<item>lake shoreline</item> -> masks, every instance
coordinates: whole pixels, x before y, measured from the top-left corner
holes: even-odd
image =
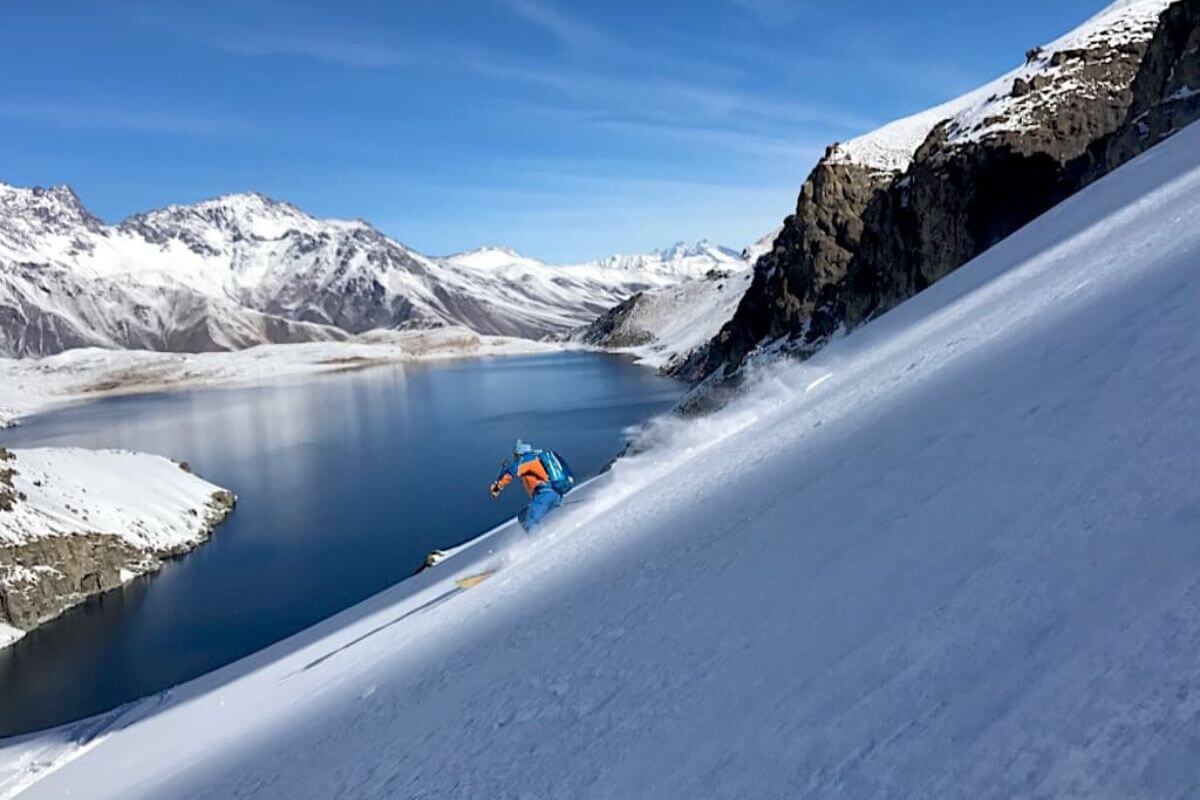
[[[491,501],[485,488],[517,435],[561,450],[581,478],[600,473],[621,452],[631,427],[672,408],[683,391],[679,384],[614,354],[557,346],[550,352],[427,359],[386,369],[364,361],[321,365],[322,371],[238,384],[175,386],[165,391],[98,396],[30,416],[19,426],[0,432],[0,442],[9,448],[78,447],[160,453],[188,463],[199,475],[238,493],[238,507],[213,538],[185,556],[164,561],[162,570],[89,599],[0,653],[0,682],[11,692],[0,714],[0,728],[7,736],[83,718],[175,685],[269,645],[409,577],[432,548],[451,549],[512,518],[525,502],[519,491]],[[102,486],[89,487],[88,496],[105,496]]]
[[[587,349],[568,342],[552,342],[480,335],[459,327],[421,331],[375,331],[359,337],[358,341],[260,345],[242,350],[201,353],[181,353],[83,348],[39,359],[0,359],[0,431],[20,424],[22,420],[33,415],[106,398],[204,388],[251,387],[282,378],[301,378],[411,363],[443,362],[464,359],[534,355]]]

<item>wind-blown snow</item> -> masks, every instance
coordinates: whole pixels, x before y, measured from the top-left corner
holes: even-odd
[[[1,779],[30,798],[410,797],[1194,797],[1200,794],[1195,741],[1200,712],[1200,487],[1200,303],[1200,127],[1191,127],[1109,175],[906,303],[799,364],[762,374],[752,395],[710,418],[665,423],[576,505],[563,508],[529,547],[493,537],[413,580],[265,652],[119,714],[12,742],[0,749]],[[501,573],[467,593],[444,595],[450,577],[491,562],[490,549],[503,556]]]
[[[1159,16],[1174,0],[1118,0],[1075,29],[1043,47],[1037,57],[985,85],[936,107],[893,122],[860,137],[834,145],[826,159],[830,163],[858,164],[884,173],[903,172],[908,168],[916,151],[938,124],[948,120],[948,142],[976,141],[1000,131],[1026,129],[1034,124],[1028,116],[1035,109],[1045,110],[1055,99],[1044,97],[1023,99],[1012,95],[1011,89],[1016,79],[1032,80],[1034,76],[1061,77],[1070,67],[1052,65],[1053,54],[1068,50],[1093,48],[1102,45],[1114,47],[1149,39],[1154,33]],[[1068,81],[1057,81],[1054,91],[1060,96],[1069,96],[1079,88]]]

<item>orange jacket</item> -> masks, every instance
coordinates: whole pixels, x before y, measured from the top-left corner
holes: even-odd
[[[524,454],[514,463],[506,463],[502,468],[496,484],[501,490],[508,486],[515,478],[520,478],[528,495],[532,497],[538,488],[548,482],[548,476],[537,452]]]

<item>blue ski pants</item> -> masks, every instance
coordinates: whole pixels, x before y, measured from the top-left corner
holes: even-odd
[[[547,514],[562,504],[562,497],[546,484],[536,490],[528,506],[518,514],[518,520],[525,531],[530,531],[541,523]]]

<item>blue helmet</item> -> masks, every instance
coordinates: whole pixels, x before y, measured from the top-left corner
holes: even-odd
[[[514,456],[519,456],[533,452],[533,447],[527,443],[520,439],[517,439],[514,445],[513,452]]]

